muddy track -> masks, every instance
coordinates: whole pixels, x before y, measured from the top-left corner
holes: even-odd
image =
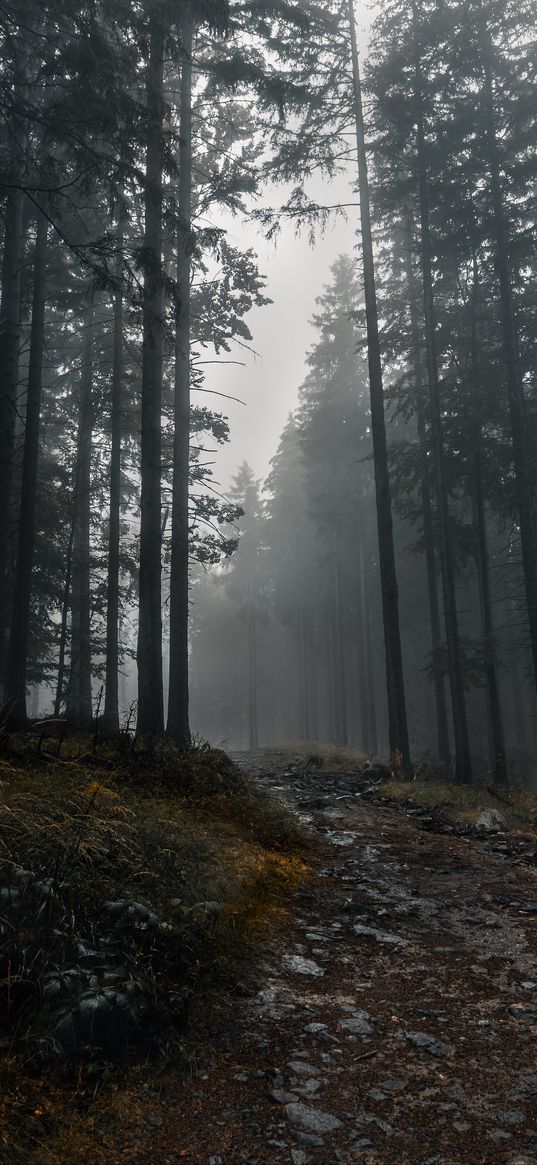
[[[537,871],[498,838],[489,842],[442,832],[400,807],[376,803],[368,781],[318,770],[280,769],[255,756],[246,758],[260,785],[276,790],[320,839],[319,867],[293,904],[290,925],[265,947],[258,970],[259,988],[248,997],[218,1002],[209,1016],[199,1018],[200,1036],[211,1041],[214,1052],[200,1077],[160,1103],[154,1129],[138,1132],[129,1160],[155,1165],[186,1161],[208,1165],[326,1165],[361,1162],[365,1165],[537,1165]]]

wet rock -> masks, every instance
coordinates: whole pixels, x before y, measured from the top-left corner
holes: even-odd
[[[342,1123],[337,1117],[319,1110],[312,1109],[301,1103],[290,1103],[286,1105],[285,1110],[287,1117],[292,1124],[297,1125],[311,1133],[324,1133],[334,1131],[342,1127]]]
[[[372,1035],[374,1030],[370,1022],[370,1015],[365,1011],[358,1009],[352,1015],[340,1022],[340,1026],[343,1030],[355,1035],[366,1037]]]
[[[327,1024],[316,1022],[312,1022],[305,1027],[305,1032],[310,1035],[314,1036],[316,1039],[321,1041],[326,1040],[335,1040],[336,1037],[331,1034]]]
[[[303,1076],[310,1077],[319,1075],[319,1069],[313,1065],[306,1061],[298,1060],[293,1060],[288,1063],[288,1067],[291,1072],[298,1076]]]
[[[387,1122],[373,1114],[363,1113],[360,1117],[357,1123],[363,1123],[373,1125],[381,1131],[386,1137],[393,1136],[394,1130]]]
[[[455,1055],[455,1050],[453,1046],[445,1043],[429,1033],[417,1032],[405,1032],[405,1038],[415,1047],[419,1050],[423,1050],[436,1057],[451,1056]]]
[[[380,1082],[380,1088],[385,1092],[389,1092],[391,1093],[403,1091],[407,1086],[406,1081],[395,1078],[386,1080]]]
[[[291,1103],[297,1100],[297,1096],[295,1092],[291,1092],[279,1089],[275,1089],[271,1091],[270,1096],[278,1103],[284,1105]]]
[[[383,944],[400,945],[406,945],[406,940],[401,936],[359,923],[353,927],[355,933],[359,936],[374,938],[378,942]]]
[[[475,823],[476,828],[482,830],[489,832],[498,832],[505,827],[506,821],[504,816],[496,809],[489,809],[481,812]]]
[[[275,1088],[282,1088],[284,1084],[284,1074],[277,1068],[269,1068],[264,1072],[260,1071],[258,1075],[267,1077]]]
[[[503,1123],[514,1126],[525,1123],[526,1118],[520,1110],[515,1109],[500,1113],[500,1118]]]
[[[313,1135],[295,1129],[291,1129],[291,1135],[296,1142],[308,1148],[316,1149],[324,1146],[325,1142],[322,1137]]]
[[[323,976],[325,972],[319,965],[312,960],[299,955],[285,955],[281,957],[284,968],[295,973],[316,977]]]
[[[299,1095],[305,1099],[313,1099],[321,1089],[322,1085],[321,1081],[312,1078],[305,1081],[300,1087],[296,1086],[295,1090]]]
[[[537,1023],[537,1013],[535,1009],[521,1003],[515,1003],[508,1008],[509,1014],[517,1021],[528,1025]]]
[[[308,1158],[307,1154],[303,1150],[295,1149],[291,1149],[291,1158],[293,1165],[306,1165]]]
[[[490,1139],[498,1143],[511,1139],[511,1134],[503,1130],[497,1130],[489,1131],[487,1135],[488,1135]]]

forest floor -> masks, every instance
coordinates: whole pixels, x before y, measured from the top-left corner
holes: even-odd
[[[260,783],[282,796],[318,838],[318,857],[308,883],[297,893],[286,925],[262,948],[255,991],[244,998],[214,1000],[208,1012],[192,1016],[200,1044],[211,1049],[197,1078],[154,1098],[152,1113],[133,1111],[110,1163],[129,1160],[144,1165],[164,1165],[184,1161],[204,1165],[331,1165],[335,1163],[442,1165],[527,1165],[537,1162],[537,1075],[535,1049],[537,1030],[537,840],[532,831],[459,835],[444,814],[385,799],[382,787],[369,793],[372,780],[340,771],[292,766],[284,755],[238,756]]]
[[[196,1069],[189,1075],[157,1071],[149,1062],[128,1072],[128,1081],[118,1087],[113,1106],[104,1093],[91,1114],[96,1144],[111,1165],[126,1161],[138,1165],[329,1165],[333,1163],[373,1165],[537,1165],[537,944],[537,835],[529,826],[498,831],[455,822],[443,809],[417,806],[413,785],[405,798],[355,771],[292,764],[287,753],[235,755],[263,788],[277,792],[314,837],[310,874],[294,896],[277,929],[268,926],[256,962],[232,996],[218,992],[194,1006],[190,1021],[190,1045],[198,1050]]]

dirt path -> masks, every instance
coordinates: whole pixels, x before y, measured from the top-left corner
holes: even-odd
[[[204,1071],[177,1094],[156,1097],[153,1127],[131,1130],[119,1160],[162,1165],[185,1161],[205,1165],[330,1165],[334,1162],[396,1165],[529,1165],[537,1163],[537,946],[537,876],[534,868],[477,840],[430,833],[401,809],[375,804],[355,778],[318,772],[267,772],[258,758],[256,775],[261,784],[277,787],[320,837],[322,866],[294,902],[293,923],[264,950],[256,995],[218,1004],[204,1022],[214,1052]]]

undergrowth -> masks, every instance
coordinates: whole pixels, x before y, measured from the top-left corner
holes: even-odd
[[[330,771],[361,772],[368,758],[368,754],[361,750],[353,747],[312,741],[293,741],[274,749],[265,746],[259,750],[261,756],[282,758],[290,764],[295,763],[299,767],[316,767],[325,768]]]
[[[92,1093],[91,1076],[102,1063],[115,1081],[123,1063],[141,1062],[143,1056],[174,1064],[183,1058],[190,1005],[208,992],[232,990],[248,976],[249,960],[259,933],[278,921],[291,894],[307,875],[307,848],[296,824],[281,805],[258,793],[224,753],[202,746],[181,752],[168,746],[119,752],[111,745],[97,757],[79,739],[59,759],[16,741],[0,761],[0,1082],[2,1086],[0,1162],[66,1160],[63,1149],[53,1150],[66,1131],[46,1106],[43,1073],[84,1082],[79,1094]],[[35,1138],[41,1156],[31,1157]]]
[[[412,802],[417,805],[443,810],[449,819],[475,823],[481,812],[493,810],[499,812],[509,828],[517,829],[537,827],[537,796],[527,791],[511,789],[496,789],[483,785],[466,785],[433,777],[428,779],[415,781],[391,780],[382,784],[382,793],[390,798]]]

